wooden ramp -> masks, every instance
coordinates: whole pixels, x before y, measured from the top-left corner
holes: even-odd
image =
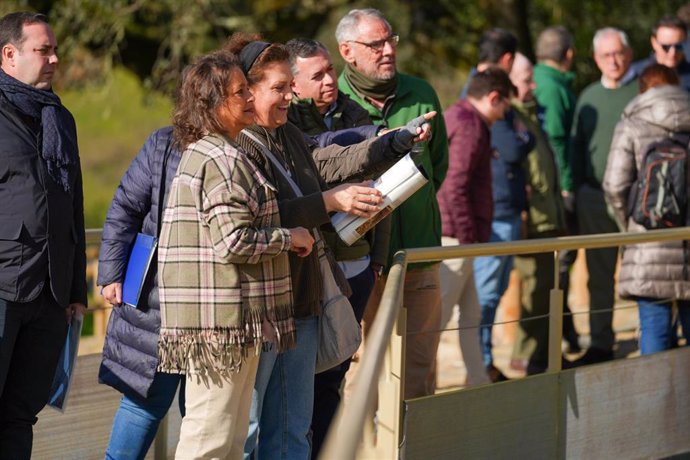
[[[690,452],[690,348],[682,348],[649,356],[624,360],[485,386],[405,401],[401,457],[408,459],[517,459],[569,459],[662,458]],[[48,407],[41,413],[35,431],[33,458],[43,460],[102,459],[108,441],[112,420],[121,396],[116,391],[96,382],[100,354],[79,356],[72,392],[64,415]],[[172,459],[179,432],[180,419],[176,400],[170,413],[167,444],[167,457]],[[146,459],[154,459],[152,448]]]
[[[519,458],[542,459],[570,459],[661,458],[690,452],[690,348],[683,348],[652,355],[564,371],[557,374],[548,374],[407,401],[404,420],[404,437],[401,452],[405,459],[514,459]]]
[[[103,459],[109,438],[112,421],[120,400],[120,393],[105,385],[97,384],[97,374],[101,358],[101,354],[91,354],[78,357],[75,375],[67,402],[66,411],[62,413],[47,406],[39,415],[39,420],[34,428],[34,444],[32,458],[38,460],[90,460]],[[169,458],[173,458],[174,451],[178,438],[180,419],[176,398],[169,413],[168,440],[168,448]],[[154,459],[153,446],[146,459]]]

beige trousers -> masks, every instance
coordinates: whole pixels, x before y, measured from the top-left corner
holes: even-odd
[[[436,385],[436,358],[440,337],[441,326],[440,322],[441,314],[439,263],[420,269],[408,269],[405,277],[403,299],[403,304],[407,311],[407,324],[405,393],[404,398],[409,399],[434,394]],[[385,284],[386,278],[382,277],[375,285],[364,314],[364,323],[371,325],[379,306]]]
[[[175,460],[208,459],[234,460],[243,458],[243,450],[248,431],[249,413],[259,359],[259,355],[254,353],[254,349],[250,349],[246,360],[239,371],[228,375],[221,375],[213,371],[200,376],[197,363],[190,362],[190,370],[186,375],[185,406],[186,414],[182,421],[180,432],[180,438],[175,456]],[[214,359],[207,355],[204,359]]]
[[[440,270],[442,311],[441,320],[442,327],[445,328],[451,318],[454,306],[459,305],[459,336],[461,352],[466,368],[466,385],[470,386],[491,383],[484,365],[481,352],[478,327],[481,323],[481,309],[478,298],[473,271],[473,258],[465,258],[461,259],[447,259],[442,261]],[[460,244],[457,239],[443,236],[442,241],[442,246],[454,246]]]

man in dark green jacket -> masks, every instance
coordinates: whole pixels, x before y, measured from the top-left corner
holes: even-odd
[[[536,85],[534,95],[539,106],[543,108],[543,128],[548,136],[548,140],[554,153],[558,168],[561,191],[566,213],[566,224],[568,233],[573,234],[577,232],[574,210],[574,195],[572,191],[572,176],[567,151],[576,101],[576,97],[571,88],[574,75],[570,70],[574,55],[572,35],[562,26],[548,28],[541,32],[536,43],[536,52],[538,63],[533,70],[533,78]],[[567,301],[569,288],[570,270],[576,259],[577,251],[561,251],[559,263],[559,287],[564,291],[564,313],[570,313]],[[567,314],[564,318],[563,325],[564,338],[568,341],[570,352],[576,352],[580,350],[577,333],[571,315]]]
[[[513,102],[516,118],[536,139],[536,146],[528,155],[524,164],[528,187],[527,238],[545,238],[561,236],[565,231],[565,217],[555,156],[546,134],[541,128],[538,115],[542,108],[536,104],[533,94],[534,85],[532,65],[524,55],[517,53],[510,76],[511,80],[518,90],[518,96]],[[516,361],[525,363],[527,374],[536,374],[546,370],[548,362],[548,340],[549,326],[547,317],[549,312],[549,292],[554,286],[554,260],[552,252],[517,256],[515,260],[515,268],[519,271],[521,280],[521,318],[514,347],[512,364]]]
[[[431,122],[433,138],[416,152],[415,161],[423,167],[430,181],[393,212],[388,266],[396,251],[405,248],[441,246],[441,225],[436,193],[445,176],[448,163],[448,147],[445,127],[438,98],[434,90],[426,81],[396,72],[396,48],[399,37],[393,33],[389,23],[377,9],[351,10],[341,19],[335,32],[341,55],[346,62],[345,70],[338,80],[339,88],[367,111],[374,123],[393,128],[405,125],[408,120],[435,110],[438,114]],[[408,336],[406,350],[405,399],[433,394],[435,387],[435,361],[439,338],[439,333],[423,333],[440,330],[440,294],[439,263],[411,265],[407,271],[404,296],[407,313],[407,331],[416,333]],[[377,283],[364,316],[365,321],[372,319],[381,297],[384,279],[380,279]]]

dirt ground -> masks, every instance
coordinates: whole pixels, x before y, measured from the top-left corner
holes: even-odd
[[[509,287],[502,299],[497,314],[496,323],[508,323],[498,325],[493,327],[494,363],[508,378],[519,378],[524,376],[524,372],[512,369],[510,363],[520,309],[520,281],[517,272],[513,271]],[[438,354],[437,391],[445,391],[462,388],[465,381],[465,370],[459,346],[458,330],[448,330],[442,333]],[[587,289],[587,273],[582,250],[573,268],[569,304],[573,314],[576,329],[580,335],[580,343],[584,351],[589,343],[589,297]],[[639,355],[637,344],[637,336],[639,325],[637,310],[634,302],[617,300],[615,308],[614,319],[614,330],[616,334],[616,342],[615,355],[617,359]],[[457,329],[458,312],[456,308],[451,319],[445,329]],[[578,358],[578,354],[565,354],[566,358],[572,360]]]

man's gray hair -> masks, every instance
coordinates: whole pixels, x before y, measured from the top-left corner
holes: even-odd
[[[536,56],[539,61],[546,60],[551,60],[555,62],[560,63],[565,60],[568,50],[573,48],[573,38],[571,33],[563,26],[557,26],[555,27],[550,27],[542,31],[537,40],[536,47]]]
[[[358,25],[361,20],[366,17],[370,17],[378,19],[384,22],[389,31],[393,31],[390,24],[379,10],[372,8],[368,8],[366,9],[354,9],[347,13],[339,22],[336,28],[335,34],[337,42],[341,44],[348,41],[356,40],[358,36]]]
[[[296,38],[288,41],[285,45],[290,54],[289,61],[293,75],[297,75],[299,70],[296,64],[297,59],[300,58],[305,59],[313,57],[320,53],[325,54],[330,60],[330,54],[327,48],[323,44],[316,40],[307,38]]]
[[[629,48],[629,42],[627,34],[622,30],[612,27],[606,27],[597,30],[593,38],[593,51],[596,53],[598,46],[602,40],[607,36],[616,34],[625,48]]]

